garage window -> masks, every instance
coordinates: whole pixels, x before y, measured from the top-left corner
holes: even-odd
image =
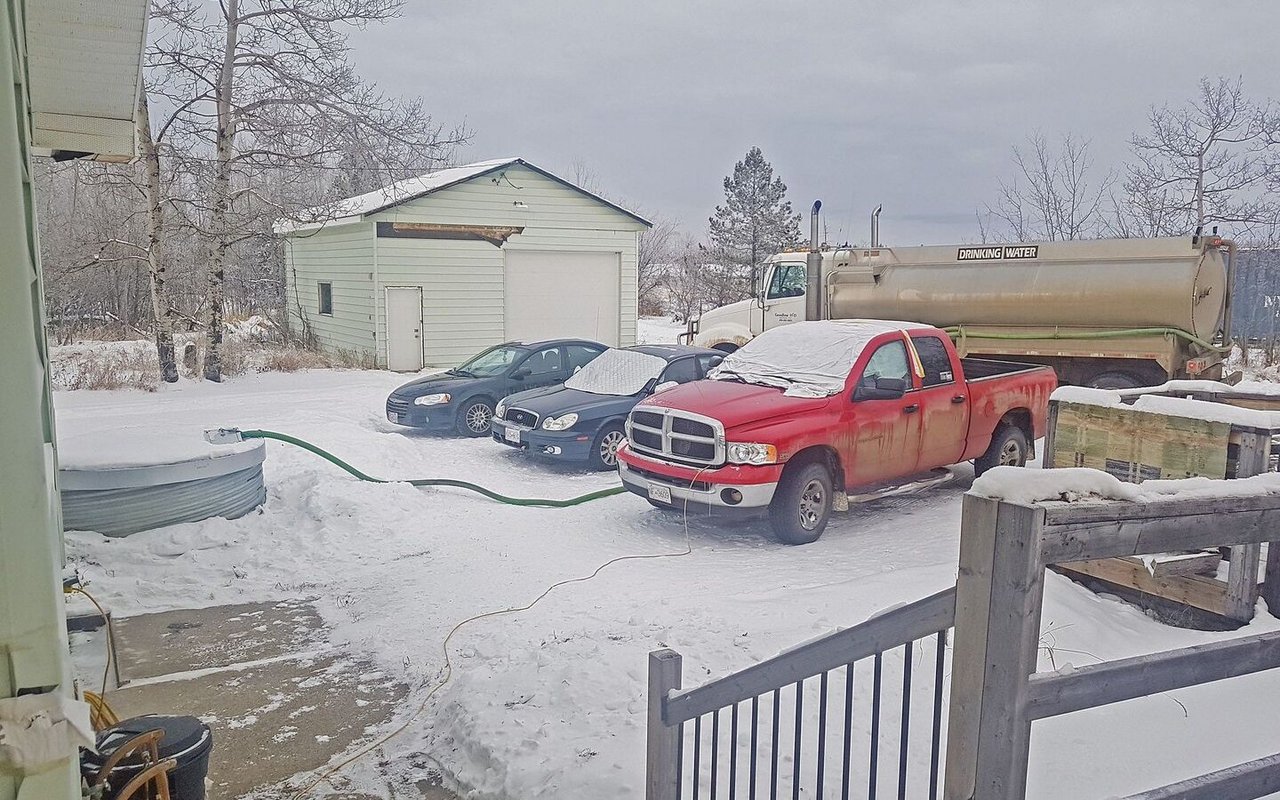
[[[329,282],[320,282],[318,286],[319,313],[323,315],[328,315],[332,316],[333,312],[332,295],[332,284]]]

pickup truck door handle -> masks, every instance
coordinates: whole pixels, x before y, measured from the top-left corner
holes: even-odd
[[[902,409],[904,414],[910,414],[914,413],[919,410],[919,404],[912,404],[906,406]]]
[[[951,398],[951,403],[956,404],[960,404],[965,402],[966,398],[962,395],[956,395]]]

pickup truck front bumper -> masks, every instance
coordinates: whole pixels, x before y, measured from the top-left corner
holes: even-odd
[[[653,502],[679,510],[696,508],[700,513],[752,516],[766,511],[777,489],[783,465],[752,466],[748,465],[728,465],[717,468],[699,468],[676,465],[648,458],[631,451],[625,444],[618,450],[618,464],[620,477],[626,489]]]

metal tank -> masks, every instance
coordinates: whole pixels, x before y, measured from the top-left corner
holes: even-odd
[[[1228,264],[1230,243],[1216,237],[1055,242],[1049,243],[852,249],[829,252],[824,260],[828,290],[826,316],[833,318],[871,318],[911,320],[943,327],[960,325],[1121,330],[1154,327],[1179,329],[1205,340],[1212,340],[1222,327],[1228,306]]]

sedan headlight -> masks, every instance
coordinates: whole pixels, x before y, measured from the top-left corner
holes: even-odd
[[[776,463],[777,457],[777,449],[774,445],[755,443],[729,443],[726,448],[727,460],[731,463],[760,465]]]
[[[505,399],[498,402],[495,408],[495,417],[499,419],[504,419],[507,408]]]
[[[416,397],[413,401],[415,405],[423,406],[427,406],[445,404],[449,403],[451,399],[450,395],[446,393],[437,393]]]
[[[579,415],[575,413],[570,413],[557,418],[549,417],[543,422],[542,428],[549,431],[560,431],[568,429],[578,421]]]

